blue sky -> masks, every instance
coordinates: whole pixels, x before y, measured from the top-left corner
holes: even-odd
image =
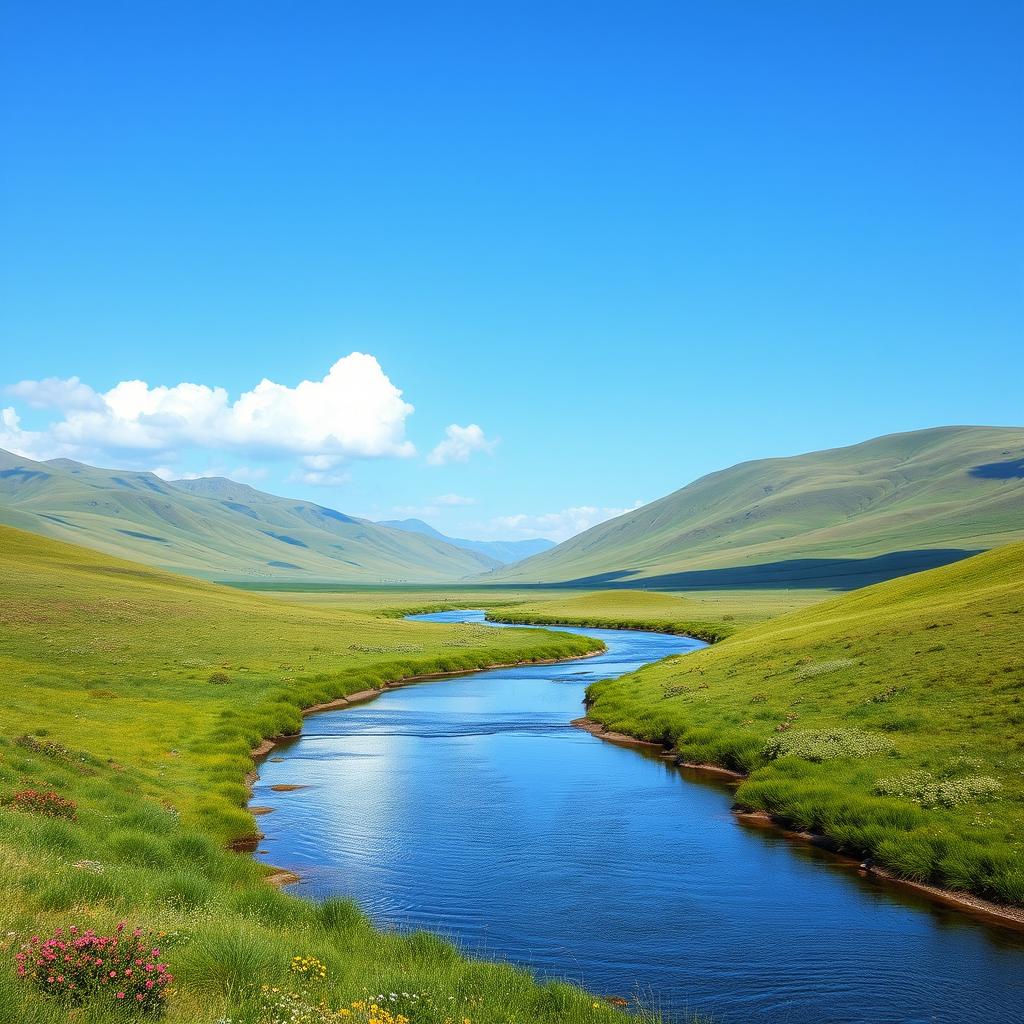
[[[0,220],[0,446],[180,474],[222,472],[375,519],[420,513],[449,533],[484,537],[566,533],[737,461],[847,444],[879,434],[947,423],[1021,424],[1024,361],[1022,4],[981,2],[766,3],[92,4],[7,2],[2,30]]]

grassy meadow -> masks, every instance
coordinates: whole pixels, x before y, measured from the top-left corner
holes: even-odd
[[[883,583],[747,627],[707,650],[653,664],[632,675],[591,685],[589,716],[609,728],[668,745],[685,761],[721,765],[750,774],[736,794],[740,807],[767,812],[793,828],[823,834],[856,857],[869,856],[901,877],[966,891],[1002,903],[1024,906],[1024,545],[1015,543],[945,567]]]
[[[267,869],[242,852],[258,833],[246,804],[252,751],[264,738],[300,729],[301,709],[413,675],[585,654],[595,643],[569,634],[402,621],[404,613],[481,606],[495,620],[655,628],[720,639],[713,647],[590,687],[591,717],[611,728],[668,744],[687,761],[713,762],[750,773],[736,799],[795,827],[824,833],[850,853],[869,855],[902,876],[966,890],[1005,903],[1024,904],[1024,592],[1024,544],[1007,547],[952,565],[838,597],[819,591],[590,592],[475,587],[236,589],[183,577],[0,526],[0,664],[5,680],[0,743],[0,1020],[105,1024],[130,1019],[130,1011],[105,998],[76,1005],[46,994],[15,974],[13,955],[27,938],[74,925],[109,934],[119,920],[153,933],[173,979],[164,1010],[167,1021],[249,1024],[341,1020],[387,1024],[517,1024],[625,1020],[619,1008],[567,985],[535,983],[525,970],[466,959],[435,936],[382,934],[349,902],[306,903],[267,884]]]
[[[251,749],[264,737],[299,729],[300,708],[420,672],[467,669],[491,663],[579,655],[595,648],[592,641],[564,634],[418,623],[305,606],[186,579],[8,528],[1,528],[0,657],[5,693],[0,723],[0,1020],[16,1022],[105,1024],[128,1019],[129,1011],[107,998],[77,1006],[39,992],[14,972],[14,951],[29,937],[72,926],[109,934],[119,920],[152,932],[174,979],[164,1013],[168,1021],[400,1020],[401,1015],[425,1024],[552,1021],[597,1022],[619,1019],[621,1011],[568,985],[537,985],[524,970],[467,960],[435,936],[381,934],[347,901],[317,905],[291,897],[266,884],[267,869],[227,844],[254,834],[255,821],[245,808]],[[23,791],[54,792],[74,804],[73,817],[34,813],[12,798]],[[383,996],[390,1017],[368,1009],[377,995]],[[331,1016],[317,1006],[322,1001],[349,1014]]]
[[[805,607],[832,596],[832,590],[781,589],[664,593],[649,591],[589,591],[572,589],[467,586],[445,587],[335,587],[310,585],[300,590],[287,583],[268,585],[243,585],[247,589],[267,593],[291,603],[392,617],[465,608],[483,609],[492,622],[532,625],[574,625],[599,628],[641,628],[701,637],[715,642],[743,627]]]
[[[494,621],[524,624],[554,625],[559,624],[601,628],[643,628],[692,636],[712,642],[724,639],[744,627],[812,604],[830,595],[830,591],[817,590],[715,591],[677,594],[624,590],[580,593],[549,591],[542,596],[502,605],[487,605],[487,615]]]

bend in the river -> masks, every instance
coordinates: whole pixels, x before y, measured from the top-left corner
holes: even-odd
[[[527,964],[539,975],[565,978],[600,994],[635,997],[672,1015],[705,1012],[721,1024],[757,1021],[818,1024],[823,1020],[882,1023],[1010,1021],[1024,1004],[1024,939],[862,877],[846,863],[812,847],[796,846],[775,832],[742,827],[731,813],[730,789],[679,771],[658,754],[614,746],[574,728],[586,685],[704,645],[688,638],[654,633],[570,627],[570,631],[604,639],[607,652],[583,661],[499,669],[386,691],[372,703],[310,717],[301,738],[275,751],[281,759],[262,764],[253,799],[275,812],[261,819],[266,837],[257,856],[301,876],[292,891],[315,898],[352,896],[381,927],[426,928],[450,937],[470,954]],[[419,617],[436,621],[482,623],[484,613],[459,611]],[[308,786],[287,794],[270,789],[280,784]]]

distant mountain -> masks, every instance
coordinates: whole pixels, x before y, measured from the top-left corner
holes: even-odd
[[[543,538],[538,538],[515,541],[480,541],[448,537],[420,519],[412,518],[402,520],[378,522],[379,525],[432,537],[441,540],[464,550],[473,551],[491,558],[503,565],[512,564],[554,547],[554,542]]]
[[[693,587],[820,586],[854,587],[940,564],[1024,537],[1024,428],[953,426],[885,436],[853,446],[792,457],[747,462],[704,477],[666,497],[593,528],[544,553],[493,574],[488,581],[689,589]]]
[[[150,473],[102,469],[63,459],[37,462],[0,450],[0,522],[116,555],[204,578],[236,580],[315,580],[360,583],[411,582],[451,582],[498,567],[501,563],[477,552],[464,550],[440,539],[388,528],[308,502],[275,496],[221,477],[168,482]]]

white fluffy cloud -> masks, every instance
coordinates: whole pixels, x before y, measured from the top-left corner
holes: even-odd
[[[559,543],[594,526],[640,507],[644,503],[638,501],[628,508],[618,508],[587,506],[570,507],[557,512],[538,514],[521,514],[498,517],[491,521],[490,530],[494,536],[507,536],[513,538],[545,537]]]
[[[416,451],[405,435],[405,419],[414,411],[372,356],[356,352],[338,360],[322,380],[304,381],[292,387],[265,379],[233,401],[224,388],[191,383],[152,387],[142,380],[124,381],[102,394],[75,378],[22,381],[6,390],[37,408],[59,409],[64,415],[41,431],[23,430],[15,408],[4,409],[0,423],[0,445],[36,459],[64,455],[86,458],[104,453],[146,455],[151,459],[173,460],[182,448],[230,449],[267,457],[303,455],[306,473],[317,483],[338,475],[336,467],[348,458],[409,457]]]
[[[26,380],[11,386],[6,389],[9,394],[23,399],[34,408],[78,409],[102,409],[102,399],[92,388],[82,382],[76,375],[67,379],[51,377],[38,381]]]
[[[456,424],[451,424],[446,429],[446,436],[428,455],[427,462],[432,465],[443,465],[450,462],[466,462],[475,452],[493,453],[498,441],[487,439],[481,427],[476,424],[470,424],[464,427]]]

